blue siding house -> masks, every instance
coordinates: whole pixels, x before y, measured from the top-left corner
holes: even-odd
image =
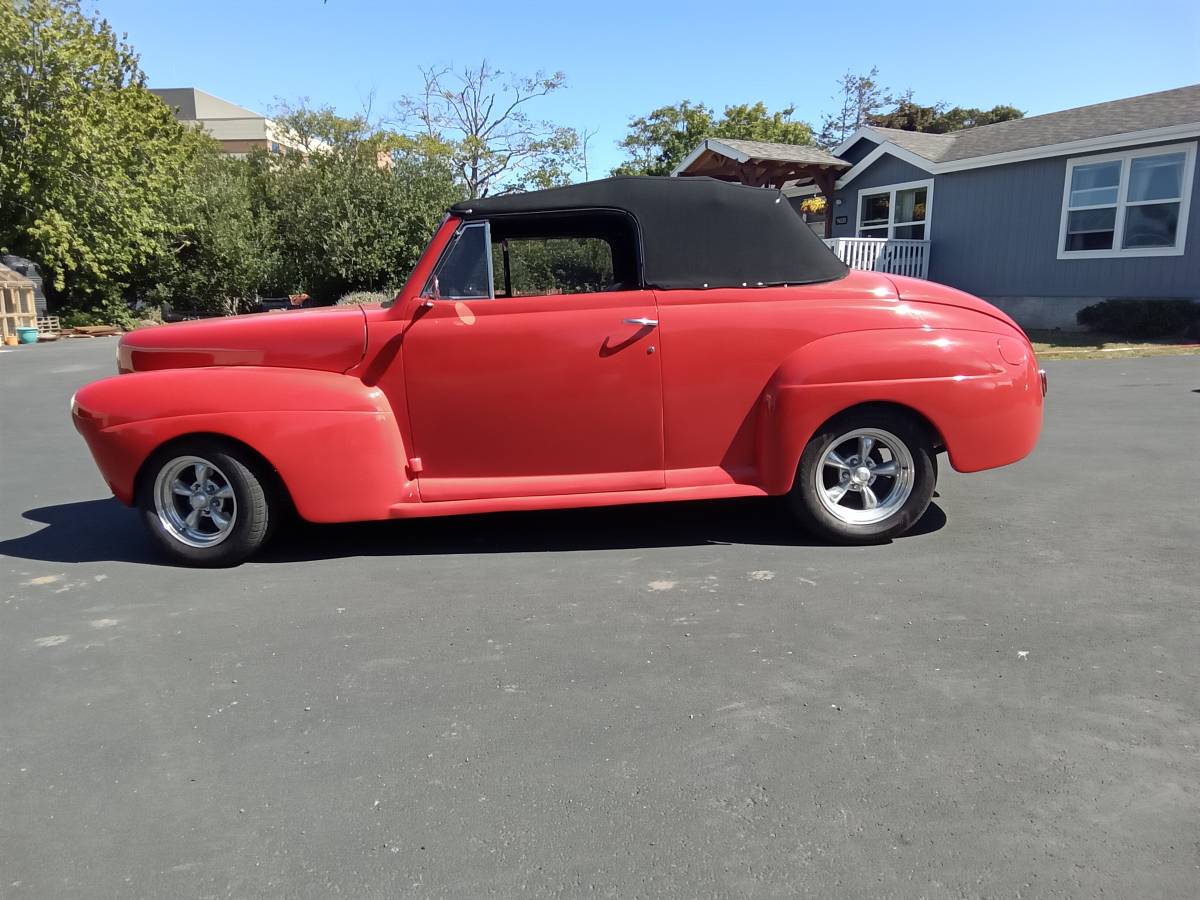
[[[1026,327],[1074,327],[1077,309],[1108,298],[1200,298],[1200,211],[1190,216],[1200,193],[1195,171],[1200,125],[1200,85],[1177,89],[944,134],[930,134],[867,126],[860,129],[824,158],[817,149],[718,139],[705,140],[675,172],[735,177],[739,169],[752,173],[745,181],[780,186],[798,211],[806,197],[822,193],[828,202],[821,226],[834,252],[856,267],[919,275],[982,296],[1009,312]]]

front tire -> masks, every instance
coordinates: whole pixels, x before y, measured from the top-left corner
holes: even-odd
[[[864,544],[884,542],[907,532],[924,514],[931,500],[936,482],[936,456],[927,427],[916,418],[893,408],[865,408],[846,412],[828,421],[805,447],[788,501],[791,509],[804,526],[817,536],[842,544]]]
[[[174,444],[156,453],[143,470],[137,501],[145,525],[154,543],[174,560],[196,567],[220,567],[236,565],[246,560],[265,543],[277,519],[279,504],[274,501],[257,461],[244,452],[216,440],[199,438]]]

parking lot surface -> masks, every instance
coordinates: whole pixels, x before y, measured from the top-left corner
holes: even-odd
[[[0,356],[0,896],[23,897],[1096,897],[1196,897],[1200,886],[1200,469],[1190,456],[1200,434],[1200,362],[1194,357],[1052,363],[1045,434],[1033,457],[1006,469],[960,476],[943,463],[938,498],[915,534],[885,546],[850,548],[817,545],[795,532],[775,502],[720,502],[290,529],[260,559],[228,571],[172,568],[154,556],[134,514],[111,499],[66,413],[73,390],[114,370],[114,341],[100,339],[21,348]]]

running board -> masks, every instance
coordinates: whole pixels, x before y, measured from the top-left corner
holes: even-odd
[[[765,490],[754,485],[726,483],[722,484],[627,491],[520,497],[397,503],[390,507],[391,518],[427,517],[512,511],[562,509],[650,503],[768,496]]]

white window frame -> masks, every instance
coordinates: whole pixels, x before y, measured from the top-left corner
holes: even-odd
[[[1057,252],[1058,260],[1177,256],[1185,254],[1188,218],[1192,193],[1197,144],[1193,142],[1148,147],[1111,153],[1068,158],[1066,165]],[[1185,154],[1180,203],[1175,245],[1170,247],[1146,247],[1122,248],[1126,210],[1129,205],[1127,199],[1131,161],[1139,158],[1181,153]],[[1113,247],[1109,249],[1069,251],[1065,249],[1071,188],[1074,169],[1079,166],[1120,160],[1121,166],[1114,226]],[[1151,205],[1168,201],[1135,201],[1132,205]],[[1082,208],[1109,208],[1115,204],[1101,204]]]
[[[896,192],[924,187],[927,191],[925,219],[923,221],[925,228],[925,237],[919,240],[930,241],[934,187],[934,178],[859,189],[856,199],[856,213],[855,238],[859,238],[859,233],[863,227],[862,220],[862,198],[868,196],[889,193],[889,219],[887,227],[887,239],[895,241],[895,228],[913,224],[923,224],[919,222],[903,222],[899,223],[895,222]],[[884,227],[880,225],[867,227]]]

